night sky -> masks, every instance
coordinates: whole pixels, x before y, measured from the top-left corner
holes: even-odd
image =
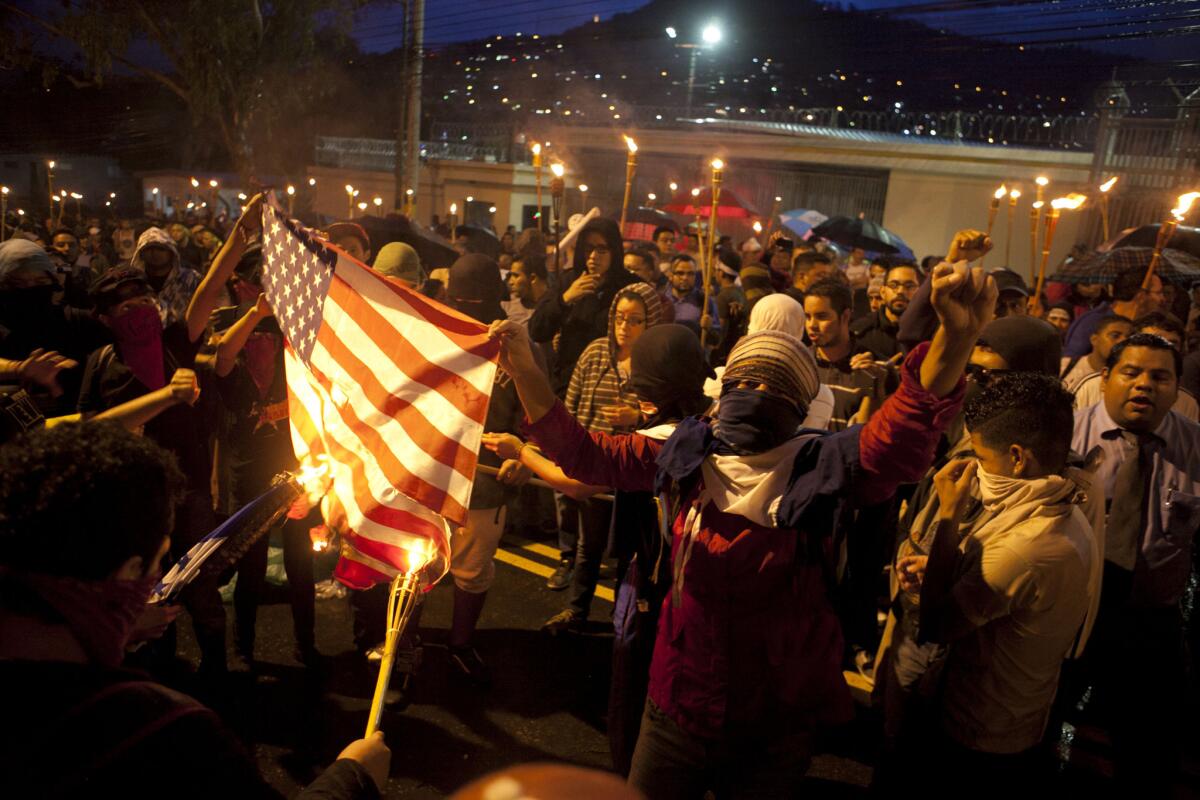
[[[1194,59],[1200,41],[1200,3],[1187,0],[1115,0],[1105,3],[1064,0],[1060,9],[1047,10],[1044,3],[979,1],[975,2],[915,3],[911,0],[856,0],[851,4],[860,9],[911,8],[916,5],[942,7],[912,18],[934,27],[1003,40],[1032,42],[1082,37],[1084,46],[1161,61]],[[441,0],[436,3],[426,2],[426,42],[433,45],[499,34],[553,34],[586,22],[598,14],[601,19],[645,5],[647,0]],[[400,3],[380,1],[360,11],[353,36],[366,52],[383,52],[401,45],[404,15]],[[1169,37],[1145,35],[1169,30],[1177,32]],[[1174,19],[1150,23],[1154,18],[1168,15]],[[708,20],[696,19],[698,27]],[[1072,10],[1085,5],[1087,10]]]

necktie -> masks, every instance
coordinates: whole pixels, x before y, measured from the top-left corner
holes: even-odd
[[[1146,492],[1146,478],[1142,440],[1134,433],[1122,430],[1123,448],[1123,460],[1115,475],[1106,531],[1105,554],[1107,560],[1122,568],[1132,571],[1135,567],[1138,548],[1144,528]]]

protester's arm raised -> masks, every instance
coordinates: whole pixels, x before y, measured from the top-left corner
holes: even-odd
[[[264,295],[260,294],[255,305],[222,336],[216,351],[215,373],[220,377],[226,376],[233,370],[238,356],[258,323],[272,315],[272,310]]]
[[[210,269],[203,277],[187,309],[186,318],[189,339],[194,342],[199,339],[208,323],[210,314],[216,306],[222,287],[232,274],[248,243],[261,228],[261,220],[263,196],[257,193],[247,204],[245,209],[214,259]]]
[[[921,366],[921,383],[931,393],[940,398],[950,394],[958,385],[980,332],[992,319],[998,290],[993,279],[979,268],[968,268],[966,260],[952,264],[943,263],[934,268],[931,276],[932,286],[932,302],[938,314],[940,325],[932,340],[930,348]]]

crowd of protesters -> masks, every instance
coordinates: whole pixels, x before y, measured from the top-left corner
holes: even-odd
[[[452,535],[450,665],[461,679],[487,687],[491,669],[472,636],[496,572],[493,559],[505,530],[549,518],[561,560],[545,585],[566,601],[541,629],[561,638],[586,630],[604,560],[617,561],[608,729],[614,770],[648,798],[795,796],[825,732],[855,716],[846,673],[866,687],[879,721],[874,789],[907,794],[921,764],[920,787],[1001,795],[1052,780],[1064,721],[1108,744],[1116,787],[1158,797],[1179,779],[1189,652],[1198,628],[1185,617],[1197,598],[1192,540],[1200,524],[1200,285],[1179,292],[1134,267],[1103,285],[1053,285],[1039,298],[1013,269],[971,267],[992,245],[981,232],[961,231],[943,253],[921,262],[794,239],[785,231],[701,250],[683,230],[660,227],[648,242],[626,241],[617,223],[594,212],[557,248],[537,229],[504,232],[482,248],[475,231],[442,229],[460,255],[450,268],[431,269],[407,242],[376,242],[353,220],[321,226],[329,242],[388,278],[443,302],[485,325],[502,346],[480,459],[498,472],[477,475],[467,524]],[[158,576],[221,520],[266,490],[275,474],[297,468],[289,431],[283,335],[264,296],[259,197],[238,218],[120,221],[16,230],[0,247],[0,380],[5,444],[0,462],[0,676],[24,691],[5,693],[0,785],[51,796],[197,774],[189,794],[271,795],[270,789],[214,712],[172,689],[179,607],[146,605]],[[199,641],[198,687],[217,695],[229,670],[252,669],[269,542],[263,537],[237,563],[232,649],[216,578],[194,581],[179,598]],[[298,662],[318,670],[311,530],[319,515],[299,506],[280,527]],[[376,797],[387,782],[388,748],[376,737],[352,743],[304,796]],[[364,662],[380,660],[387,587],[350,591],[355,645]],[[420,612],[400,642],[392,704],[402,707],[419,678]]]

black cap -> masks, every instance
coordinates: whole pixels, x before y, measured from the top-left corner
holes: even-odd
[[[146,294],[152,294],[153,290],[144,271],[136,267],[129,266],[109,270],[100,276],[91,286],[90,295],[98,311],[103,312],[129,298]]]
[[[1023,278],[1016,272],[1006,268],[1002,267],[990,271],[989,273],[995,281],[1000,294],[1009,293],[1016,293],[1027,298],[1031,294]]]

